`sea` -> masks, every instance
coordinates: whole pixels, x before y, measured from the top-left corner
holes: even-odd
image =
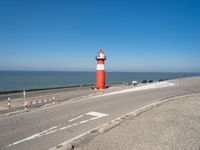
[[[34,90],[55,88],[70,87],[80,86],[87,85],[92,85],[95,83],[96,73],[94,72],[62,71],[0,71],[0,92],[18,91],[21,90]],[[106,83],[109,84],[126,82],[137,81],[139,82],[143,80],[149,80],[170,79],[174,79],[178,78],[196,76],[200,76],[200,73],[181,73],[175,72],[171,73],[165,72],[106,72]]]

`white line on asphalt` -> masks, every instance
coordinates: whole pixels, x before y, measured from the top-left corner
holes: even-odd
[[[82,124],[88,122],[90,120],[85,120],[83,121],[82,121],[78,124]]]
[[[79,116],[69,120],[68,122],[71,122],[83,117],[83,115],[81,115]]]
[[[48,129],[41,132],[35,134],[31,136],[21,140],[8,145],[7,147],[13,146],[23,142],[28,141],[41,136],[44,135],[45,135],[45,133],[49,132],[54,129],[58,127],[57,126],[53,126],[55,127],[52,127]]]
[[[98,119],[109,115],[107,114],[92,111],[84,114],[87,115],[94,116],[94,117],[87,120],[84,120],[78,123],[75,123],[71,125],[66,126],[59,128],[57,127],[61,125],[60,124],[56,126],[54,126],[48,129],[41,132],[35,134],[31,136],[24,139],[20,140],[6,146],[8,147],[16,145],[26,141],[32,140],[32,139],[47,135],[53,133],[63,130],[76,126],[78,126],[78,125],[86,123],[93,120]],[[81,115],[75,118],[71,119],[71,121],[73,121],[77,119],[81,118],[85,115]]]
[[[59,129],[60,130],[64,130],[73,126],[70,125],[68,126],[66,126]]]
[[[96,116],[94,118],[90,118],[89,120],[93,120],[107,116],[109,115],[107,114],[96,112],[91,111],[91,112],[86,113],[86,115]]]

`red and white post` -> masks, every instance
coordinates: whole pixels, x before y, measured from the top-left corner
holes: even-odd
[[[106,61],[106,56],[105,56],[103,51],[102,50],[101,48],[99,52],[98,51],[98,56],[96,58],[97,62],[96,75],[96,89],[105,89],[106,86],[105,85],[106,81],[105,83],[105,76],[104,63],[105,59]]]

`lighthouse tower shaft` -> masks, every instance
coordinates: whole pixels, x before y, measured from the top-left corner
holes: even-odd
[[[98,56],[96,58],[97,62],[96,75],[96,89],[105,89],[106,86],[104,85],[106,84],[105,80],[105,76],[104,63],[106,59],[106,58],[103,51],[100,49],[99,53],[98,51]]]

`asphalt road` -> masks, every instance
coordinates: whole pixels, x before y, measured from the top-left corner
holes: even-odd
[[[74,150],[200,150],[200,93],[177,97],[169,99],[170,100],[160,105],[152,108],[146,111],[135,117],[130,117],[125,119],[116,127],[102,134],[94,135],[88,135],[86,142],[82,142],[78,145],[72,142],[74,146]]]
[[[1,149],[17,149],[21,150],[26,149],[33,150],[38,149],[42,150],[51,148],[65,141],[75,137],[83,133],[104,123],[114,119],[148,104],[170,97],[198,92],[200,92],[200,77],[195,77],[191,78],[187,78],[168,81],[170,83],[174,83],[174,85],[165,87],[154,88],[139,90],[132,90],[124,92],[118,93],[109,94],[98,96],[93,96],[73,101],[68,101],[61,103],[57,105],[53,105],[49,107],[40,108],[36,110],[5,117],[0,118],[0,145]]]
[[[92,90],[91,86],[87,86],[79,87],[68,88],[48,90],[26,92],[25,101],[29,103],[29,105],[32,101],[32,105],[27,106],[30,108],[36,108],[52,103],[52,99],[53,97],[55,98],[55,102],[61,102],[70,100],[75,99],[86,97],[112,91],[115,90],[120,89],[122,85],[120,84],[116,84],[111,87],[103,91],[93,90]],[[23,92],[18,92],[20,93],[12,93],[4,94],[0,94],[0,115],[2,114],[9,113],[24,109],[24,99]],[[12,108],[8,109],[8,98],[12,99],[11,100],[11,107]],[[42,101],[41,103],[39,102]],[[34,105],[33,103],[34,101]]]

